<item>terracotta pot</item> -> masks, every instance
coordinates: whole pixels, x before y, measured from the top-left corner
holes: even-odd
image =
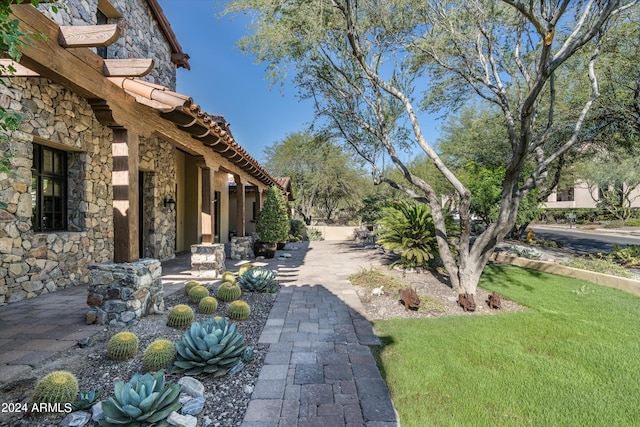
[[[253,248],[254,250],[254,256],[258,257],[262,256],[268,259],[274,258],[277,246],[274,244],[264,242],[256,241]]]

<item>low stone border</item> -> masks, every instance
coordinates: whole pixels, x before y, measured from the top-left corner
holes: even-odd
[[[510,256],[499,253],[494,253],[491,257],[492,261],[503,263],[550,273],[574,278],[591,282],[596,284],[626,291],[640,296],[640,281],[601,273],[564,266],[549,262]]]

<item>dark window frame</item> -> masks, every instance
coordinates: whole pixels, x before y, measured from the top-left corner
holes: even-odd
[[[45,232],[66,231],[68,227],[68,163],[67,152],[39,144],[33,143],[32,190],[33,228],[34,232]],[[50,168],[44,164],[48,153],[51,160]],[[45,195],[45,187],[51,185],[51,195]]]

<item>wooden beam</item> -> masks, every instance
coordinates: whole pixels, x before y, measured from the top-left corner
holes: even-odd
[[[59,32],[58,39],[60,46],[68,48],[93,47],[105,47],[110,45],[118,39],[120,35],[120,30],[116,24],[105,24],[103,25],[71,26],[63,26],[59,27]]]
[[[15,62],[10,59],[0,59],[0,67],[2,70],[1,77],[35,77],[39,76],[39,74],[22,65]],[[9,67],[13,67],[15,71],[14,73],[9,72]]]
[[[104,59],[104,75],[107,77],[139,77],[147,75],[154,68],[154,60],[150,58],[146,58],[142,59]]]

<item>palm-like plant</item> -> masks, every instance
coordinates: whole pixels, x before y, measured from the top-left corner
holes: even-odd
[[[377,242],[388,250],[394,251],[400,254],[400,259],[396,263],[409,267],[425,266],[429,261],[434,259],[434,255],[437,251],[437,243],[435,237],[435,229],[430,210],[426,204],[410,202],[398,202],[392,206],[383,208],[382,217],[377,221],[381,227],[378,231]]]

